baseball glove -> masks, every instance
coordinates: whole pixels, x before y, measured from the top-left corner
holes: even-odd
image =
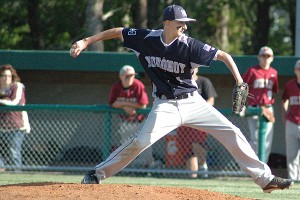
[[[252,97],[252,94],[249,94],[249,88],[248,84],[243,82],[244,83],[238,84],[236,84],[233,89],[232,100],[233,105],[232,106],[232,110],[234,114],[239,114],[247,104],[247,99],[248,97]]]

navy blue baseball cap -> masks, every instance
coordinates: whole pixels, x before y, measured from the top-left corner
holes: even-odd
[[[181,6],[175,5],[171,5],[167,7],[166,7],[163,14],[163,21],[169,20],[170,21],[174,20],[179,21],[187,22],[190,21],[196,21],[195,19],[189,18],[187,16],[186,12]]]

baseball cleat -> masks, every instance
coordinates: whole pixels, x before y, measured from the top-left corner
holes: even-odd
[[[96,174],[96,171],[94,170],[90,170],[84,177],[81,182],[81,184],[99,184],[99,181],[95,174]]]
[[[285,179],[278,177],[274,177],[270,183],[264,188],[263,187],[263,192],[266,193],[270,193],[274,190],[280,190],[287,189],[293,185],[295,183],[290,179]]]

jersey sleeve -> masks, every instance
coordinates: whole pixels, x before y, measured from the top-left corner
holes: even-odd
[[[200,66],[209,66],[212,61],[214,58],[218,50],[218,49],[195,39],[191,38],[191,42],[190,43],[191,47],[190,58],[191,63],[193,63]]]
[[[149,32],[149,30],[143,29],[125,28],[122,30],[123,40],[124,38],[123,45],[123,46],[138,52],[142,51],[141,50],[141,48],[145,47],[144,43],[144,39],[145,37]]]

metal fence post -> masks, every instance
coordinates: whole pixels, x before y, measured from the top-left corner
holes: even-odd
[[[261,161],[266,162],[265,147],[266,139],[265,134],[266,136],[267,119],[262,115],[260,115],[259,122],[259,126],[258,137],[259,135],[258,141],[259,145],[258,146],[258,156]]]
[[[250,116],[257,115],[259,116],[259,122],[258,139],[258,156],[261,161],[266,162],[265,147],[265,146],[266,140],[265,142],[266,136],[265,138],[266,130],[267,121],[266,119],[263,115],[262,117],[262,111],[260,107],[248,107],[246,110],[246,115]]]

